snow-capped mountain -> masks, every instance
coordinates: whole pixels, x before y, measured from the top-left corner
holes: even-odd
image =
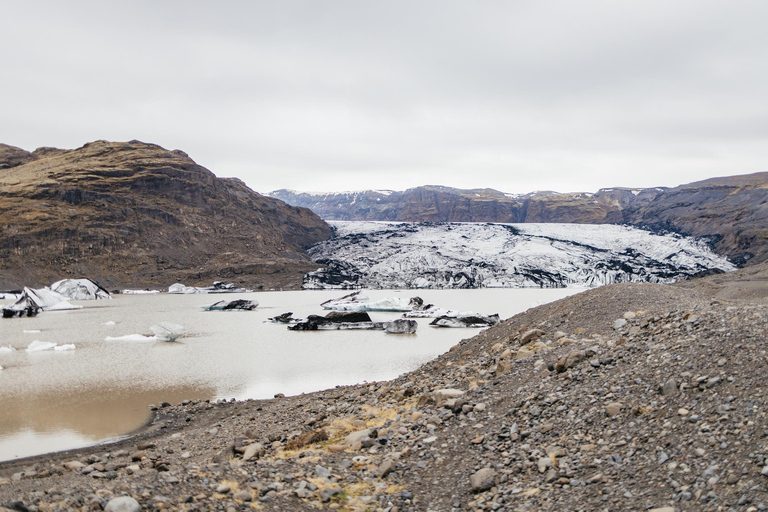
[[[618,282],[640,282],[669,283],[708,271],[729,271],[736,268],[724,258],[713,253],[705,243],[675,234],[659,234],[636,228],[615,225],[551,224],[332,222],[336,234],[330,240],[316,244],[309,251],[313,260],[328,267],[304,276],[303,288],[465,288],[488,287],[589,287]]]

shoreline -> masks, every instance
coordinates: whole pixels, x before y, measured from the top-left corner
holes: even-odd
[[[758,505],[762,501],[763,465],[747,455],[762,452],[762,428],[768,428],[766,413],[747,404],[768,402],[768,393],[759,378],[766,362],[759,354],[768,338],[768,307],[764,302],[718,300],[706,287],[622,284],[598,288],[529,310],[458,344],[447,353],[392,381],[368,383],[276,399],[171,406],[157,410],[162,426],[116,443],[0,463],[0,504],[17,500],[42,510],[104,506],[116,496],[130,496],[146,509],[191,510],[249,510],[442,510],[553,510],[565,507],[641,509],[682,506],[698,510],[744,502]],[[539,340],[526,341],[529,332],[540,330]]]

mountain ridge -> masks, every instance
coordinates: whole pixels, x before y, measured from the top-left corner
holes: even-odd
[[[716,251],[740,266],[768,261],[768,171],[752,174],[713,178],[674,187],[631,188],[617,187],[602,188],[595,193],[565,193],[541,191],[524,194],[509,194],[493,189],[460,189],[431,185],[413,188],[402,191],[367,191],[330,194],[298,193],[282,189],[267,194],[292,204],[309,208],[326,220],[420,222],[572,223],[589,224],[624,224],[708,239]]]
[[[65,277],[91,277],[107,287],[167,286],[179,280],[188,284],[208,284],[215,279],[233,280],[243,285],[271,287],[298,286],[302,274],[315,268],[303,250],[330,235],[330,227],[312,212],[257,193],[235,178],[219,178],[179,150],[169,151],[159,146],[134,140],[129,142],[94,141],[74,150],[43,148],[30,152],[2,144],[0,151],[0,287],[40,286]]]

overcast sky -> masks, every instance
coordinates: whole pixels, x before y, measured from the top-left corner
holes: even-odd
[[[591,191],[610,186],[672,186],[710,177],[768,171],[768,1],[696,0],[430,1],[284,1],[27,1],[3,2],[2,61],[0,84],[0,142],[32,150],[42,145],[73,149],[93,140],[140,140],[183,151],[219,176],[236,176],[261,193],[280,188],[319,191],[385,188],[399,190],[428,183],[467,188],[489,187],[516,194],[536,190]]]

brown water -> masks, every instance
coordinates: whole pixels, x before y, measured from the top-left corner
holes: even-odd
[[[318,304],[341,293],[337,291],[305,291],[220,295],[116,295],[113,300],[80,302],[82,310],[43,313],[32,319],[0,319],[0,346],[14,346],[15,352],[0,352],[0,460],[83,446],[125,434],[145,424],[151,416],[147,405],[164,401],[178,403],[185,399],[268,398],[279,392],[290,395],[353,383],[391,379],[443,353],[462,339],[473,336],[479,329],[437,329],[428,327],[429,320],[420,320],[417,334],[404,336],[388,335],[380,331],[343,331],[293,332],[283,326],[263,322],[268,317],[291,310],[295,317],[324,313]],[[562,298],[579,290],[488,289],[484,290],[419,290],[418,295],[439,306],[507,317],[534,305]],[[104,338],[138,334],[152,335],[150,327],[163,321],[184,326],[186,334],[174,343],[146,341],[108,341]],[[258,299],[260,306],[254,312],[204,312],[198,307],[224,298]],[[25,352],[28,345],[34,340],[76,345],[75,351]],[[394,296],[410,297],[418,292],[368,291],[371,300]],[[396,318],[398,313],[372,313],[374,321]]]

